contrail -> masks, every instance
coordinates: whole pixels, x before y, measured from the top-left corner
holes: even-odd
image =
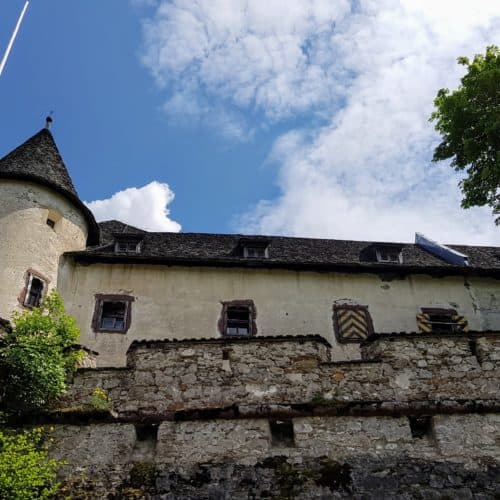
[[[11,50],[14,42],[27,9],[29,4],[29,0],[27,0],[23,8],[19,17],[16,25],[9,42],[0,65],[0,77],[5,66]]]

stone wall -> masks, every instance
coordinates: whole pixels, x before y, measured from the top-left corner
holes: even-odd
[[[319,337],[211,341],[135,343],[128,352],[128,368],[84,370],[78,373],[65,404],[71,406],[85,404],[96,386],[107,390],[119,417],[164,419],[179,418],[186,412],[215,409],[230,409],[239,414],[252,415],[275,411],[306,411],[305,403],[333,412],[352,411],[378,412],[444,405],[456,407],[479,402],[487,408],[497,406],[500,363],[500,337],[494,334],[478,336],[469,335],[437,336],[421,335],[380,336],[362,347],[363,360],[356,362],[329,362],[329,345]]]
[[[136,343],[129,350],[126,369],[85,369],[79,371],[63,408],[43,416],[42,422],[53,427],[52,455],[68,461],[62,472],[67,493],[79,498],[144,498],[167,499],[331,498],[437,498],[464,498],[495,499],[500,495],[499,392],[500,335],[494,333],[482,334],[426,335],[380,335],[362,346],[363,361],[355,362],[331,362],[329,344],[319,337]],[[105,389],[111,398],[113,413],[91,412],[92,393],[97,386]]]
[[[133,424],[94,424],[83,426],[56,426],[53,436],[55,444],[54,456],[67,460],[66,475],[94,485],[95,494],[111,493],[126,496],[130,489],[156,494],[155,498],[339,498],[454,498],[492,498],[499,493],[499,449],[494,440],[498,438],[499,414],[479,415],[443,415],[432,417],[430,434],[413,438],[408,417],[310,417],[293,419],[294,441],[283,446],[273,441],[268,419],[250,419],[179,422],[162,422],[157,430],[157,438],[147,447],[148,453],[139,450],[144,446]]]

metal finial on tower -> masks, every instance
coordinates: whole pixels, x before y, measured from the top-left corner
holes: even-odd
[[[48,115],[46,118],[45,128],[48,130],[50,129],[50,126],[53,121],[52,117],[50,116],[52,115]]]

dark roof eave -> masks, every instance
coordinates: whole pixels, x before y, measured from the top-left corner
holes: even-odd
[[[34,176],[31,174],[25,174],[14,172],[4,172],[0,171],[0,178],[8,179],[25,180],[46,186],[57,192],[71,202],[82,211],[88,225],[87,246],[99,245],[99,236],[100,232],[99,227],[92,213],[84,203],[79,198],[68,191],[38,176]]]
[[[125,264],[144,264],[176,266],[192,266],[207,267],[284,269],[296,271],[312,271],[321,272],[338,271],[350,273],[368,273],[388,275],[428,274],[436,277],[453,276],[468,276],[473,275],[494,278],[500,278],[500,268],[482,268],[454,266],[450,265],[444,266],[420,266],[399,264],[361,263],[325,263],[303,262],[288,262],[273,260],[252,260],[230,257],[218,259],[210,258],[200,259],[174,257],[106,254],[98,254],[87,251],[66,252],[64,255],[74,258],[77,262],[96,263]]]

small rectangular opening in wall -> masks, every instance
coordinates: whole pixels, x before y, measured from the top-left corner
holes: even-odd
[[[149,442],[156,443],[158,436],[158,424],[135,424],[136,440],[140,442]]]
[[[469,342],[468,343],[471,354],[477,358],[477,341],[475,340],[469,340]]]
[[[432,437],[432,417],[427,415],[423,415],[421,416],[408,416],[412,438],[417,438]]]
[[[286,420],[271,420],[269,421],[271,436],[271,445],[274,447],[291,447],[295,446],[293,422],[290,418]]]
[[[148,461],[152,460],[156,452],[158,436],[158,424],[134,424],[135,430],[136,438],[132,454],[134,460],[144,461]]]

